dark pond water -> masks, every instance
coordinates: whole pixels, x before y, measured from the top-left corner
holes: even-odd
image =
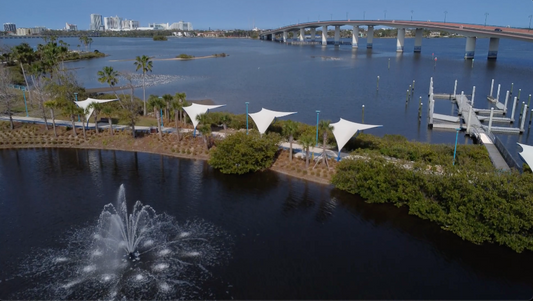
[[[148,154],[109,151],[36,149],[32,150],[0,150],[0,299],[25,298],[40,299],[39,291],[28,291],[39,282],[61,283],[70,279],[34,279],[17,276],[25,259],[48,249],[63,250],[68,242],[60,239],[69,231],[95,223],[104,205],[115,201],[119,185],[124,183],[129,201],[139,200],[151,206],[158,212],[173,216],[179,224],[195,218],[202,219],[225,232],[231,243],[226,246],[229,256],[209,270],[209,277],[198,286],[199,298],[238,299],[528,299],[533,296],[533,276],[527,267],[533,265],[533,253],[517,254],[506,248],[492,245],[479,246],[466,242],[428,222],[407,214],[405,209],[391,206],[366,204],[358,197],[341,192],[329,186],[315,184],[271,172],[266,172],[242,177],[222,175],[209,167],[206,162],[172,158]],[[178,291],[168,298],[182,298]]]
[[[435,93],[453,93],[454,81],[458,79],[458,93],[471,94],[472,87],[476,86],[476,107],[489,108],[491,104],[485,99],[490,90],[491,80],[495,79],[494,96],[499,83],[502,87],[501,101],[514,82],[514,96],[522,88],[521,101],[526,101],[529,94],[533,93],[531,78],[533,74],[533,48],[531,43],[504,39],[500,41],[498,61],[487,61],[488,39],[478,39],[474,64],[469,60],[464,60],[465,38],[423,39],[422,54],[413,54],[414,39],[405,39],[405,54],[396,54],[396,39],[374,39],[374,49],[366,50],[366,39],[361,39],[359,49],[354,52],[350,46],[333,47],[309,46],[290,46],[278,43],[238,39],[170,39],[165,42],[155,42],[150,39],[132,38],[95,38],[92,47],[111,56],[105,58],[71,63],[66,65],[77,73],[79,81],[87,87],[106,87],[97,81],[97,72],[105,66],[113,66],[116,70],[135,72],[133,61],[113,61],[131,59],[143,55],[159,58],[171,58],[182,53],[201,56],[224,52],[231,56],[223,58],[188,61],[154,61],[152,76],[158,77],[155,85],[148,88],[147,95],[186,92],[189,99],[212,99],[218,104],[226,104],[225,110],[235,113],[245,113],[245,102],[249,102],[249,112],[258,112],[262,107],[282,111],[298,111],[290,118],[310,124],[316,124],[316,110],[321,110],[320,117],[335,122],[342,118],[357,122],[362,120],[362,105],[365,105],[365,123],[385,125],[370,132],[377,135],[400,134],[412,140],[434,143],[455,143],[455,131],[428,130],[426,120],[427,99],[430,77],[434,77]],[[522,135],[498,135],[518,162],[516,142],[531,144],[529,131]],[[450,102],[438,100],[435,112],[443,114],[452,114],[453,108]],[[405,106],[406,90],[416,80],[414,98]],[[424,104],[422,123],[418,123],[418,100],[421,96]],[[21,43],[22,39],[7,39],[0,42],[9,45]],[[75,50],[79,43],[78,39],[64,39]],[[34,46],[43,41],[37,39],[27,39],[28,43]],[[377,76],[380,76],[379,91],[376,91]],[[469,143],[470,139],[460,139],[459,143]],[[142,97],[142,89],[136,89],[136,94]],[[434,57],[438,58],[435,65]]]

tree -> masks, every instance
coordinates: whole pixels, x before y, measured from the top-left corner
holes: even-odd
[[[95,129],[96,133],[99,133],[98,122],[98,116],[103,109],[104,105],[103,103],[93,102],[87,107],[93,109],[94,118],[95,122]]]
[[[160,98],[156,95],[150,95],[148,103],[150,107],[154,109],[154,113],[156,117],[159,135],[160,138],[162,138],[162,131],[160,119],[161,118],[160,113],[160,109],[162,109],[165,105],[165,103],[162,98]]]
[[[184,93],[177,93],[174,95],[174,99],[179,103],[181,104],[178,111],[180,114],[180,119],[183,123],[184,119],[183,112],[183,107],[188,105],[188,103],[186,101],[186,93],[182,92]]]
[[[227,126],[232,120],[231,116],[229,114],[225,113],[220,117],[220,120],[223,126],[224,132],[225,137],[227,133]]]
[[[269,133],[261,137],[256,131],[252,131],[248,135],[244,132],[238,132],[227,137],[219,143],[217,143],[217,147],[211,151],[211,156],[208,163],[214,168],[218,169],[225,174],[244,174],[257,171],[262,170],[271,166],[275,156],[279,149],[278,144],[281,139],[280,135],[276,133]]]
[[[44,102],[43,106],[50,109],[51,116],[52,120],[54,135],[56,138],[57,136],[57,134],[55,120],[55,116],[54,111],[60,107],[60,104],[55,100],[51,100]]]
[[[290,146],[289,151],[289,157],[290,161],[292,161],[293,149],[292,147],[293,143],[294,133],[295,135],[298,129],[298,124],[295,122],[291,120],[287,120],[283,125],[283,135],[287,137],[288,137],[289,142]]]
[[[170,122],[170,103],[173,99],[173,96],[169,94],[164,94],[162,97],[166,104],[165,110],[165,114],[167,118],[167,122]]]
[[[11,80],[11,74],[9,70],[0,63],[0,103],[4,106],[6,111],[9,116],[10,123],[10,127],[13,131],[14,125],[12,117],[12,108],[14,104],[16,99],[13,90],[10,86]]]
[[[113,69],[113,67],[109,66],[104,66],[103,69],[97,72],[98,77],[98,81],[101,83],[107,83],[113,91],[117,99],[119,98],[116,92],[114,87],[118,84],[119,80],[118,78],[119,76],[119,72]]]
[[[206,114],[200,114],[196,116],[196,120],[200,122],[200,126],[198,129],[202,135],[206,148],[207,149],[209,150],[208,139],[209,137],[210,139],[211,130],[211,126],[209,118],[210,117]]]
[[[331,122],[328,120],[320,120],[319,125],[319,130],[322,134],[323,140],[323,151],[321,156],[322,156],[324,160],[327,167],[329,168],[328,157],[327,158],[326,147],[328,135],[333,129],[333,126],[330,125]]]
[[[132,80],[132,75],[129,73],[120,73],[121,77],[122,77],[127,81],[127,85],[130,89],[130,99],[128,100],[119,98],[119,102],[122,109],[118,112],[121,119],[126,120],[130,126],[132,130],[132,135],[134,139],[136,137],[135,130],[135,125],[137,121],[139,116],[139,112],[142,107],[134,98],[134,89],[135,87]]]
[[[174,116],[176,132],[178,140],[179,142],[181,139],[180,134],[180,130],[178,122],[179,116],[182,109],[182,103],[178,98],[174,97],[171,103],[171,106],[174,111]],[[176,93],[176,95],[178,94],[180,93]]]
[[[114,134],[113,126],[112,125],[112,116],[115,112],[115,106],[111,105],[113,104],[103,105],[101,112],[108,120],[110,131],[110,135],[113,136]]]
[[[315,138],[312,133],[308,133],[306,132],[300,136],[299,141],[305,151],[306,155],[306,169],[308,169],[309,165],[309,160],[310,156],[309,152],[310,148],[314,143],[315,142]]]
[[[75,124],[75,120],[76,116],[80,113],[79,108],[75,103],[69,100],[62,98],[58,98],[60,99],[55,99],[60,103],[59,107],[61,108],[63,114],[69,116],[70,116],[71,121],[73,130],[73,134],[76,138],[77,136]]]
[[[140,68],[142,70],[143,88],[143,97],[144,109],[143,114],[146,115],[146,110],[145,79],[146,73],[152,71],[153,64],[149,57],[145,55],[141,56],[143,57],[137,56],[135,61],[134,64],[136,66],[136,70],[137,72]]]
[[[13,53],[14,57],[18,62],[22,71],[28,93],[28,97],[31,105],[32,103],[32,99],[28,82],[26,76],[25,67],[24,69],[24,64],[30,64],[34,61],[36,57],[32,47],[27,43],[21,43],[13,48]]]

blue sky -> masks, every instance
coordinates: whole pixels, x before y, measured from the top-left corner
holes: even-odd
[[[245,0],[107,0],[45,0],[26,0],[23,5],[19,3],[9,8],[3,4],[0,10],[0,23],[14,23],[19,27],[43,26],[54,29],[64,28],[66,22],[77,24],[79,29],[88,29],[91,12],[105,16],[117,16],[140,21],[142,27],[150,23],[173,23],[181,20],[192,22],[195,29],[251,29],[253,24],[260,28],[274,28],[307,20],[346,19],[346,13],[350,19],[376,19],[385,19],[407,20],[411,19],[411,9],[414,20],[422,20],[443,21],[446,12],[446,20],[450,22],[476,23],[483,24],[487,12],[487,24],[502,26],[527,27],[530,20],[528,16],[533,14],[533,0],[447,0],[441,1],[421,0]]]

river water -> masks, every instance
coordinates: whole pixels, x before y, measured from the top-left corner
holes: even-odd
[[[324,185],[319,185],[271,172],[266,172],[245,176],[231,176],[223,175],[209,167],[206,162],[165,157],[157,155],[114,151],[37,149],[33,150],[0,150],[0,299],[42,299],[39,289],[31,291],[38,282],[70,281],[61,278],[59,271],[50,279],[33,278],[20,276],[21,264],[28,257],[50,249],[65,249],[67,243],[62,237],[70,230],[95,223],[104,205],[115,201],[119,185],[124,183],[129,201],[139,200],[153,207],[157,212],[171,215],[180,223],[195,218],[200,218],[225,231],[232,244],[228,246],[229,257],[211,270],[209,276],[197,289],[207,294],[197,297],[211,299],[505,299],[530,299],[533,294],[533,276],[526,267],[533,264],[532,252],[518,254],[507,248],[493,245],[480,246],[467,242],[429,222],[407,214],[406,209],[387,205],[367,204],[359,198]],[[105,298],[101,295],[92,295],[90,299]],[[183,297],[179,292],[169,298]]]
[[[133,61],[115,61],[133,59],[137,56],[146,55],[156,59],[171,58],[183,53],[199,57],[224,52],[230,57],[184,61],[154,61],[152,76],[159,77],[155,82],[159,84],[147,88],[147,95],[186,92],[189,99],[211,99],[218,104],[226,104],[225,110],[235,113],[245,113],[245,102],[249,102],[249,112],[257,112],[263,107],[273,110],[298,112],[292,119],[312,124],[316,123],[316,110],[320,110],[320,118],[336,122],[341,118],[357,122],[362,120],[362,105],[365,106],[364,123],[384,125],[368,132],[376,135],[401,134],[412,140],[434,143],[455,143],[455,131],[427,130],[427,100],[430,78],[434,79],[435,93],[453,93],[454,81],[458,80],[458,93],[472,94],[472,87],[476,86],[475,107],[488,109],[490,105],[486,98],[490,91],[491,80],[495,78],[494,97],[498,84],[502,84],[500,101],[504,103],[505,93],[514,82],[514,95],[518,96],[518,89],[522,89],[521,100],[527,103],[529,94],[533,93],[531,78],[533,71],[533,48],[530,43],[504,39],[500,41],[498,61],[487,61],[488,39],[478,39],[474,63],[470,60],[464,60],[465,38],[423,39],[422,54],[413,54],[414,39],[406,39],[404,54],[396,54],[396,39],[374,39],[374,49],[366,50],[365,38],[360,40],[360,49],[353,51],[351,47],[292,46],[266,41],[239,39],[204,39],[172,38],[165,42],[158,42],[143,38],[94,38],[92,48],[110,55],[105,58],[68,63],[67,67],[75,70],[80,82],[88,88],[105,87],[97,81],[97,72],[105,66],[111,66],[120,71],[135,72]],[[531,144],[529,131],[522,135],[498,135],[515,159],[520,162],[517,152],[516,142]],[[454,114],[454,107],[446,100],[437,100],[435,113]],[[0,43],[15,45],[24,41],[33,46],[43,42],[39,39],[3,39]],[[415,79],[415,94],[406,106],[406,91]],[[417,122],[419,96],[424,104],[422,123]],[[73,49],[77,49],[78,38],[64,39]],[[468,138],[461,138],[458,143],[470,143]],[[142,89],[138,88],[135,93],[142,98]],[[379,91],[377,91],[377,76],[379,76]]]

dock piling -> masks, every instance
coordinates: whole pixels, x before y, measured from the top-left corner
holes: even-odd
[[[364,110],[365,106],[363,103],[362,108],[362,123],[364,123]]]
[[[415,80],[413,80],[412,87],[412,92],[410,93],[414,94],[415,88]]]
[[[528,103],[528,107],[530,107],[531,97],[533,95],[529,94]]]
[[[494,81],[494,79],[492,79],[491,85],[490,92],[489,96],[492,97],[493,95]]]
[[[521,89],[519,89],[518,91],[518,95],[517,98],[518,96],[518,101],[520,101],[521,91]]]
[[[418,114],[418,118],[419,122],[421,121],[422,107],[423,103],[422,102],[422,96],[420,96],[419,103]]]
[[[378,92],[379,88],[379,83],[380,77],[378,74],[377,79],[377,84],[376,89]]]
[[[406,102],[405,100],[406,106],[408,104],[410,92],[410,88],[408,91],[407,89],[406,96]]]
[[[492,126],[493,116],[494,112],[494,108],[491,108],[490,116],[489,118],[489,122],[488,131],[491,132]]]
[[[512,82],[510,91],[510,95],[512,98],[513,92],[514,82],[513,84]]]
[[[499,102],[500,94],[500,92],[501,84],[498,84],[497,94],[496,98],[496,102]]]
[[[510,122],[513,123],[514,123],[514,116],[517,102],[517,98],[515,95],[513,104],[512,109],[511,119]]]
[[[522,102],[520,110],[519,120],[519,124],[520,124],[523,117],[523,110],[525,103],[526,102]]]
[[[472,97],[471,102],[471,106],[474,106],[474,102],[475,94],[476,87],[474,86],[473,85]]]
[[[525,116],[526,116],[527,112],[527,107],[528,109],[527,105],[525,105],[523,110],[523,114],[522,114],[524,117],[521,121],[520,130],[521,134],[522,133],[524,132],[525,120],[526,119]]]
[[[533,117],[533,108],[530,113],[529,121],[528,130],[532,129],[531,128],[531,125]]]
[[[506,96],[504,106],[504,114],[508,113],[507,112],[507,108],[508,100],[510,95],[510,91],[509,90],[506,92]]]
[[[458,82],[456,78],[454,86],[454,90],[453,97],[456,98],[457,84]]]

